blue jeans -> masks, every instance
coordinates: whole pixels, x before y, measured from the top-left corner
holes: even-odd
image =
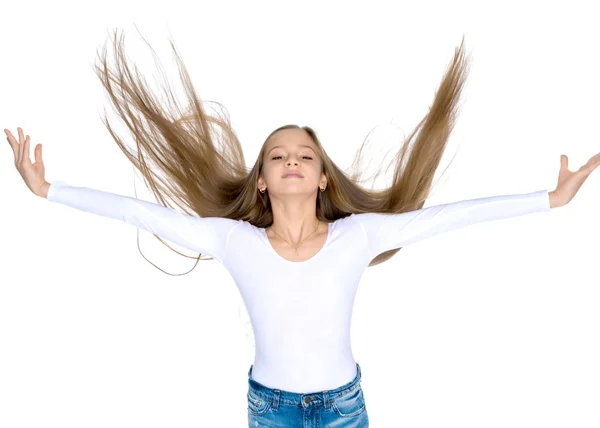
[[[357,362],[357,374],[353,380],[333,390],[309,393],[295,393],[283,390],[269,388],[257,382],[251,377],[253,365],[251,365],[248,375],[248,418],[249,428],[278,428],[282,427],[291,428],[369,428],[368,416],[362,389],[360,385],[361,369]]]

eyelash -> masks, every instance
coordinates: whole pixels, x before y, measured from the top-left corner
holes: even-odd
[[[312,158],[308,156],[302,156],[303,158],[307,158],[311,160],[312,160]],[[280,158],[283,156],[277,156],[271,159],[274,160],[278,158]]]

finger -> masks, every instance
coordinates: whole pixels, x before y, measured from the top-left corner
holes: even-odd
[[[13,151],[15,160],[15,164],[17,161],[17,152],[18,148],[16,142],[11,141],[11,138],[7,137],[7,140]]]
[[[7,136],[14,140],[16,143],[16,140],[14,136],[10,131],[11,130],[5,129],[5,134],[6,132]]]
[[[598,165],[599,164],[600,154],[597,154],[589,159],[588,161],[581,169],[585,170],[589,172],[593,171]]]
[[[27,164],[26,163],[29,158],[28,139],[26,137],[24,141],[20,146],[20,152],[19,165],[22,165]]]
[[[594,156],[593,156],[587,161],[586,165],[590,165],[596,162],[597,159],[597,155]]]
[[[24,145],[24,157],[21,161],[28,165],[31,164],[30,155],[30,137],[26,135],[24,142],[23,147]]]
[[[17,128],[19,137],[19,161],[17,162],[21,163],[23,161],[25,144],[24,143],[23,132],[21,128]]]
[[[18,143],[12,134],[8,129],[4,129],[5,133],[7,136],[7,138],[13,149],[13,150],[17,149],[18,145]]]

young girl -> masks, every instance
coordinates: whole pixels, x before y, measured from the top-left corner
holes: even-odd
[[[18,141],[8,129],[4,129],[15,156],[15,165],[30,190],[38,196],[88,212],[117,219],[222,262],[235,281],[251,318],[256,344],[256,357],[248,372],[248,427],[369,427],[366,400],[361,387],[361,368],[353,356],[350,341],[352,310],[358,283],[366,268],[384,262],[406,245],[472,224],[546,211],[567,204],[600,161],[600,153],[575,173],[568,170],[566,156],[562,157],[557,188],[553,191],[541,190],[530,193],[487,197],[422,208],[452,128],[455,107],[465,78],[462,44],[440,86],[429,112],[402,146],[393,183],[383,191],[368,191],[357,184],[357,175],[343,173],[328,156],[314,129],[290,124],[277,129],[268,136],[251,171],[246,170],[242,148],[228,120],[207,115],[195,93],[183,66],[183,76],[193,113],[174,120],[141,84],[129,72],[110,77],[107,66],[98,67],[99,76],[123,118],[131,122],[139,152],[129,151],[108,125],[109,131],[128,159],[142,172],[161,202],[165,195],[191,209],[183,213],[167,206],[58,181],[46,182],[40,144],[35,147],[35,164],[29,158],[29,137],[18,127]],[[151,159],[168,178],[161,180],[146,164]],[[215,144],[220,136],[209,127],[214,123],[222,129],[222,148]],[[120,82],[121,98],[114,93],[113,82]],[[411,151],[406,150],[419,129]],[[127,70],[123,53],[119,59]]]

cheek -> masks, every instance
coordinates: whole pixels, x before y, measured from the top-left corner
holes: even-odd
[[[279,170],[275,164],[271,162],[271,163],[263,165],[263,176],[267,179],[271,179],[276,176],[279,172]]]

